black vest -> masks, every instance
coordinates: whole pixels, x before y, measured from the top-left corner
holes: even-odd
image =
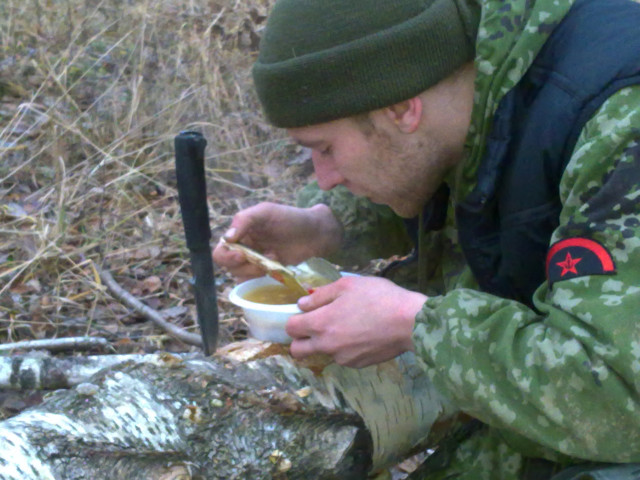
[[[630,0],[578,0],[556,28],[521,81],[501,100],[494,117],[492,131],[487,141],[486,152],[479,167],[477,185],[470,195],[456,207],[456,220],[459,232],[459,240],[468,263],[482,290],[531,305],[533,292],[545,279],[545,259],[552,233],[558,225],[561,206],[558,189],[561,177],[584,125],[608,97],[623,87],[640,83],[640,5]]]

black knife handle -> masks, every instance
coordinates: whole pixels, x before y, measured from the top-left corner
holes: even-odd
[[[175,137],[175,148],[176,170],[179,198],[187,245],[190,251],[197,251],[209,247],[209,242],[211,238],[211,233],[207,203],[206,183],[204,165],[204,154],[207,142],[200,132],[184,131]]]

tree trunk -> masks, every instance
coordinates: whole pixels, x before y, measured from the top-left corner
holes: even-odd
[[[147,357],[147,361],[126,362],[107,368],[69,390],[53,392],[42,404],[0,423],[0,479],[112,479],[116,478],[169,479],[357,479],[366,478],[368,472],[393,464],[417,450],[435,444],[458,414],[448,401],[438,394],[416,364],[413,354],[405,354],[390,362],[358,370],[318,361],[295,363],[281,346],[249,341],[229,346],[214,357],[182,358],[166,354]]]

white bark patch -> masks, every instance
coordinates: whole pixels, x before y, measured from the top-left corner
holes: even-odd
[[[66,415],[35,410],[26,412],[5,422],[0,430],[0,448],[4,458],[12,458],[11,466],[0,465],[0,479],[45,479],[54,478],[51,471],[42,462],[40,456],[44,453],[33,447],[27,440],[33,431],[49,431],[56,436],[64,435],[70,439],[77,439],[83,443],[112,444],[127,448],[138,448],[142,444],[151,451],[179,450],[184,447],[175,417],[170,410],[161,403],[154,400],[153,396],[143,382],[120,372],[106,378],[94,395],[86,397],[87,409],[95,413],[90,416],[83,415],[73,419]]]
[[[19,433],[3,429],[0,432],[0,452],[2,452],[2,458],[11,459],[11,462],[0,462],[0,478],[4,480],[56,480],[52,472],[49,467],[42,463],[31,444]]]
[[[110,425],[95,425],[91,433],[97,436],[116,442],[125,442],[126,437],[132,436],[147,446],[159,450],[163,450],[174,447],[181,442],[175,418],[172,412],[162,404],[157,402],[142,382],[128,375],[119,372],[112,377],[108,377],[102,386],[108,391],[104,398],[117,399],[117,403],[105,403],[102,407],[102,417],[110,420]],[[121,392],[115,396],[116,391]]]
[[[11,374],[12,370],[10,362],[0,362],[0,384],[5,385],[9,385],[10,383]]]
[[[408,352],[391,361],[360,369],[346,368],[333,363],[325,369],[322,376],[326,390],[339,390],[350,407],[360,415],[371,433],[374,445],[372,470],[399,461],[396,451],[402,451],[427,436],[432,425],[439,420],[452,416],[457,410],[433,385],[424,375],[417,363],[413,353]]]
[[[75,421],[64,415],[37,411],[27,411],[18,417],[9,420],[5,423],[5,427],[10,426],[16,431],[33,427],[44,430],[51,430],[57,433],[86,438],[83,434],[88,433],[84,425]]]
[[[5,472],[0,468],[0,478],[5,479],[54,478],[50,470],[42,464],[39,457],[41,453],[28,444],[29,432],[36,430],[43,431],[48,430],[57,436],[62,435],[80,440],[85,443],[108,444],[139,448],[139,444],[156,451],[178,450],[183,446],[175,417],[170,410],[161,403],[155,401],[151,393],[142,382],[128,375],[119,372],[105,380],[94,396],[86,397],[87,407],[93,411],[93,415],[74,418],[62,414],[39,411],[27,411],[5,422],[0,432],[0,447],[4,457],[12,459],[11,467]],[[31,465],[37,470],[37,476],[30,477]],[[10,450],[15,452],[8,457],[7,454]],[[29,466],[29,470],[24,470],[23,466]]]

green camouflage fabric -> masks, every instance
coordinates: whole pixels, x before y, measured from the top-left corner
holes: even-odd
[[[640,86],[623,88],[606,101],[583,129],[559,188],[563,205],[559,225],[550,242],[579,235],[597,241],[611,253],[617,269],[616,275],[594,275],[559,281],[550,288],[546,282],[536,290],[534,302],[540,314],[519,303],[480,292],[459,248],[452,207],[445,228],[436,237],[428,236],[423,247],[428,252],[431,285],[439,285],[439,295],[432,294],[417,317],[414,332],[415,348],[433,382],[465,411],[491,426],[463,442],[454,456],[448,469],[425,479],[514,480],[520,478],[524,456],[541,457],[567,465],[587,460],[601,462],[640,462],[640,302]],[[447,181],[452,189],[452,204],[471,192],[493,114],[502,96],[520,80],[552,30],[571,7],[572,0],[485,0],[477,44],[476,64],[478,73],[472,123],[466,146],[466,159]],[[376,213],[379,208],[341,192],[321,192],[312,184],[303,197],[328,204],[349,230],[346,242],[355,255],[384,256],[385,245],[403,245],[402,226],[392,215]]]
[[[347,267],[363,266],[368,263],[371,259],[384,258],[397,254],[401,255],[409,252],[412,247],[412,243],[407,233],[402,220],[387,206],[374,204],[366,199],[353,196],[344,186],[339,186],[327,192],[323,191],[318,187],[317,182],[312,182],[299,192],[297,198],[297,207],[309,207],[319,203],[323,203],[329,206],[336,217],[341,221],[345,232],[342,248],[328,259],[337,264]]]
[[[524,467],[524,459],[501,439],[499,433],[494,429],[486,428],[474,434],[467,440],[458,445],[448,445],[442,446],[438,454],[432,456],[415,472],[408,478],[411,480],[445,480],[454,478],[458,480],[472,480],[517,479]],[[447,448],[446,453],[441,450]]]
[[[502,453],[512,450],[514,458],[504,465],[516,464],[519,452],[556,460],[563,459],[562,454],[572,457],[574,462],[584,459],[606,462],[640,462],[640,375],[640,328],[636,320],[640,311],[640,216],[640,86],[624,88],[609,99],[585,127],[561,182],[562,211],[560,225],[550,241],[581,235],[599,241],[612,255],[618,273],[612,276],[585,276],[555,283],[551,290],[545,282],[536,292],[534,302],[541,315],[521,304],[476,291],[465,270],[458,276],[452,275],[447,281],[448,293],[429,299],[418,317],[414,333],[416,348],[434,382],[454,399],[464,411],[499,429],[504,443],[499,449]],[[517,479],[504,470],[485,478]],[[479,457],[495,458],[496,451],[477,451]],[[463,451],[476,448],[472,441]]]
[[[580,465],[568,466],[566,462],[557,463],[542,461],[529,462],[507,445],[501,437],[500,432],[495,429],[485,428],[463,443],[456,445],[445,445],[432,455],[415,471],[406,480],[488,480],[503,479],[550,480],[637,480],[640,476],[640,465],[636,463],[608,464],[593,462],[580,463]]]
[[[546,282],[536,290],[534,302],[541,315],[521,304],[476,291],[467,268],[459,266],[453,218],[449,218],[449,258],[444,258],[446,295],[431,297],[418,317],[414,332],[415,347],[435,385],[454,399],[463,410],[490,425],[499,434],[490,441],[476,436],[463,444],[447,472],[472,472],[455,478],[518,479],[521,473],[522,455],[542,457],[567,464],[587,460],[603,462],[640,462],[640,376],[640,328],[636,319],[640,313],[640,135],[640,86],[625,88],[609,98],[584,128],[559,186],[563,207],[559,225],[550,242],[579,235],[599,242],[611,253],[618,272],[612,276],[587,276],[556,282],[551,290]],[[534,4],[516,1],[500,11],[501,2],[486,2],[478,43],[478,72],[476,102],[468,144],[469,158],[456,172],[454,197],[460,199],[471,190],[477,165],[497,102],[522,76],[552,28],[571,6],[569,1],[538,1]],[[489,470],[477,470],[479,461],[492,466]]]
[[[600,241],[612,254],[618,271],[615,276],[581,277],[556,283],[551,291],[545,283],[536,292],[535,304],[542,316],[515,302],[480,293],[456,243],[453,217],[446,228],[443,262],[447,294],[430,298],[417,320],[414,336],[417,351],[435,383],[457,401],[462,409],[497,428],[473,436],[459,447],[447,469],[422,477],[426,480],[453,478],[460,480],[520,479],[524,455],[545,458],[567,465],[586,459],[613,462],[639,461],[638,447],[640,428],[637,418],[640,359],[640,337],[635,321],[639,307],[640,238],[638,204],[640,176],[640,86],[625,89],[610,98],[585,128],[562,180],[561,191],[564,204],[560,225],[550,242],[573,236],[586,236]],[[640,477],[602,470],[595,479],[635,479]]]

